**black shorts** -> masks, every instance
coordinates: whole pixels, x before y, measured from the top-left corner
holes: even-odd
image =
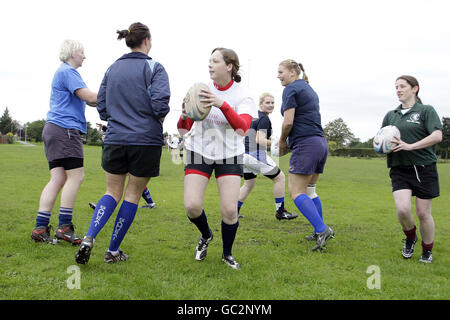
[[[54,168],[58,167],[62,167],[65,169],[63,170],[68,170],[80,168],[84,166],[84,163],[83,158],[68,157],[70,158],[57,159],[50,161],[48,161],[49,165],[49,170],[51,170]]]
[[[105,171],[112,174],[124,174],[129,173],[134,176],[139,177],[155,177],[159,176],[161,152],[161,146],[136,146],[108,145],[104,144],[102,152],[102,166]]]
[[[204,176],[209,179],[214,171],[216,178],[227,175],[236,175],[242,177],[243,175],[243,159],[242,155],[231,158],[220,160],[213,160],[205,158],[201,155],[187,149],[187,153],[185,169],[185,175],[192,174],[199,174]]]
[[[412,195],[422,199],[431,199],[439,196],[440,192],[438,174],[436,164],[429,164],[431,165],[402,166],[392,167],[390,170],[390,174],[392,185],[392,192],[399,190],[404,189],[412,190]]]

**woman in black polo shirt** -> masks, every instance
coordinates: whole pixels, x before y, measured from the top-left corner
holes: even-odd
[[[428,105],[423,105],[418,95],[419,89],[418,81],[413,76],[399,76],[396,81],[396,93],[402,105],[387,113],[381,126],[394,125],[400,130],[401,138],[395,137],[397,145],[387,157],[387,164],[390,169],[390,174],[393,194],[399,221],[406,236],[405,242],[402,252],[403,257],[407,259],[411,258],[417,238],[414,217],[411,212],[411,197],[416,196],[416,212],[420,225],[420,233],[422,237],[422,246],[423,252],[419,261],[427,263],[432,263],[432,250],[434,242],[434,221],[431,213],[432,199],[439,196],[439,187],[438,174],[436,166],[437,159],[433,146],[442,141],[442,125],[439,117],[433,107]]]

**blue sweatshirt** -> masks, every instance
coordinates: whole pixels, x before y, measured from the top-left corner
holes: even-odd
[[[135,145],[164,146],[162,119],[169,111],[170,90],[168,76],[163,66],[146,55],[139,52],[132,52],[124,55],[111,65],[105,74],[98,93],[97,108],[101,119],[108,122],[107,130],[105,135],[104,144],[115,145]]]

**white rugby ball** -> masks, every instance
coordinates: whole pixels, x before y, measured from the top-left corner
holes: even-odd
[[[376,152],[380,154],[386,154],[390,153],[397,144],[395,141],[394,137],[400,138],[400,130],[395,126],[389,125],[384,127],[379,130],[374,138],[373,143],[373,147]]]
[[[279,147],[279,138],[275,136],[272,136],[271,138],[271,142],[270,151],[273,156],[278,157],[280,156]]]
[[[200,121],[207,117],[212,107],[205,107],[205,103],[200,102],[201,97],[200,94],[201,90],[209,91],[209,87],[203,83],[195,83],[188,91],[184,100],[185,107],[185,111],[189,118],[195,121]]]

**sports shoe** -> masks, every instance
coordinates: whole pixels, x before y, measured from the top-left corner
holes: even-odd
[[[96,204],[92,202],[89,202],[89,205],[91,209],[95,210],[96,208]]]
[[[56,229],[55,237],[60,240],[64,240],[72,244],[73,245],[78,245],[81,243],[82,239],[75,234],[74,231],[74,227],[72,223],[68,224],[65,224],[58,226],[57,231]]]
[[[282,213],[276,212],[275,215],[278,220],[290,220],[294,219],[298,217],[298,215],[288,212],[285,208]]]
[[[432,252],[431,250],[423,250],[422,254],[419,260],[420,262],[427,263],[432,263],[433,259]]]
[[[207,237],[206,239],[201,236],[199,239],[198,244],[195,251],[195,260],[196,260],[200,261],[205,259],[207,254],[207,249],[209,244],[213,238],[213,234],[211,230],[210,231],[211,235],[208,239]]]
[[[404,241],[405,242],[402,251],[402,256],[406,259],[407,259],[411,258],[414,252],[414,247],[417,240],[417,237],[414,239],[405,238]]]
[[[51,238],[50,234],[50,230],[53,228],[50,224],[49,226],[40,226],[35,228],[32,232],[31,237],[34,241],[39,242],[44,242],[49,243],[54,245],[58,243],[60,241],[59,240]]]
[[[314,233],[311,235],[305,236],[305,239],[308,241],[316,241],[317,239],[317,235],[318,234]]]
[[[125,254],[122,250],[119,249],[119,253],[116,255],[112,254],[110,251],[106,251],[105,253],[104,260],[106,263],[115,263],[128,260],[129,258],[129,256]]]
[[[75,256],[75,259],[78,264],[85,264],[89,261],[90,255],[94,245],[94,239],[91,237],[85,237],[82,241],[80,247],[77,252]]]
[[[245,218],[245,216],[241,214],[238,214],[238,219]]]
[[[240,264],[238,263],[237,262],[232,255],[228,255],[228,256],[223,255],[222,257],[222,261],[226,263],[226,264],[232,268],[237,270],[240,269]]]
[[[313,248],[312,251],[315,251],[319,249],[320,249],[321,252],[323,249],[327,249],[325,247],[327,243],[330,238],[334,238],[334,231],[329,227],[327,227],[326,230],[321,233],[318,233],[317,235],[316,244]]]
[[[156,208],[156,203],[152,202],[154,203],[147,204],[140,207],[138,208],[143,209],[143,208],[146,209],[151,209]]]

